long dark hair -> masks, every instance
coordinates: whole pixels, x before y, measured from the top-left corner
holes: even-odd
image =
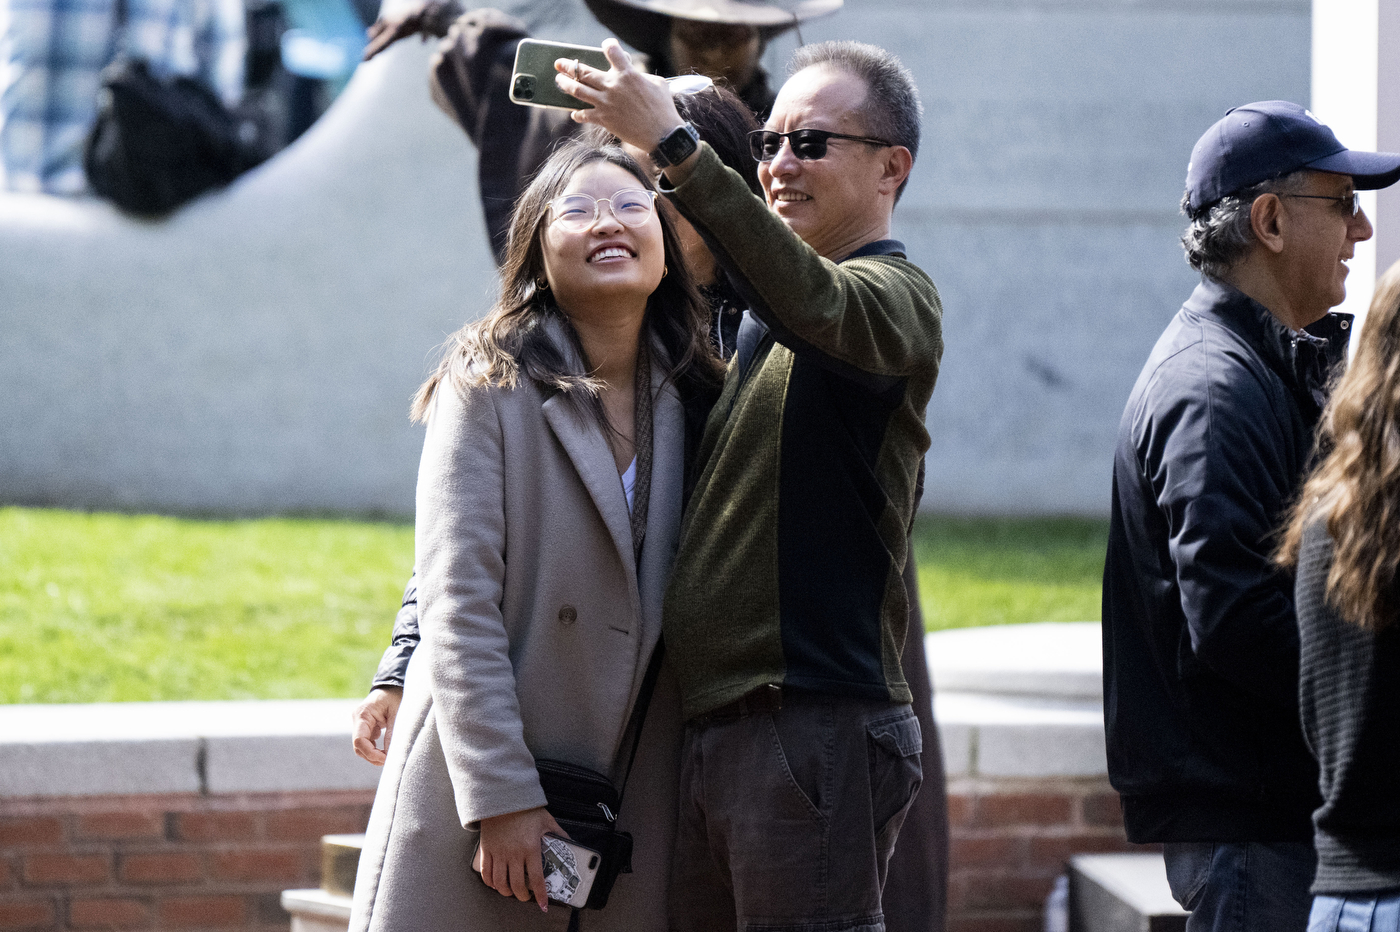
[[[547,159],[515,204],[501,275],[501,295],[486,316],[452,334],[437,368],[416,393],[411,410],[413,420],[424,420],[434,394],[445,379],[459,389],[488,383],[514,389],[522,374],[559,391],[574,393],[601,419],[600,382],[588,374],[573,371],[564,355],[545,337],[542,324],[551,318],[560,321],[581,358],[585,358],[572,326],[548,290],[537,283],[544,278],[542,239],[548,203],[562,192],[578,170],[598,161],[626,169],[646,190],[655,190],[651,181],[634,160],[618,147],[569,139]],[[643,340],[650,334],[666,349],[666,378],[683,391],[693,388],[707,394],[722,379],[722,368],[708,341],[709,308],[696,288],[673,227],[665,212],[659,211],[667,273],[649,297],[643,327]]]
[[[1319,440],[1320,448],[1330,451],[1309,476],[1287,524],[1277,558],[1285,566],[1296,566],[1304,528],[1323,517],[1334,544],[1334,558],[1326,583],[1327,600],[1345,620],[1376,632],[1396,622],[1400,609],[1396,570],[1400,568],[1400,263],[1393,265],[1378,283],[1352,364],[1336,384],[1323,416]]]

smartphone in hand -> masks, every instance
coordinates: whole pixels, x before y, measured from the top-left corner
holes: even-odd
[[[602,49],[534,39],[523,39],[518,46],[511,80],[510,99],[520,105],[572,110],[591,109],[591,106],[560,90],[555,81],[555,61],[561,58],[578,60],[587,65],[606,71],[611,67]]]
[[[544,878],[549,899],[574,907],[583,907],[587,901],[601,861],[601,855],[596,851],[569,840],[548,834],[542,837],[542,851]]]
[[[568,906],[581,908],[586,904],[601,863],[601,854],[595,850],[558,836],[547,834],[540,839],[543,869],[547,898]],[[472,862],[473,869],[479,873],[481,868],[480,841],[478,841]]]

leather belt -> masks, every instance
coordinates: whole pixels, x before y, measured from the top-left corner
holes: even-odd
[[[765,684],[731,702],[705,713],[699,715],[690,720],[690,724],[695,727],[703,727],[713,724],[733,721],[755,713],[778,711],[782,706],[783,687],[778,684]]]

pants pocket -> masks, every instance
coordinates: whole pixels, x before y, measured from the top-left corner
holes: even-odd
[[[1192,911],[1199,903],[1207,881],[1213,859],[1215,845],[1211,843],[1179,842],[1163,844],[1164,861],[1169,887],[1173,897],[1184,910]]]
[[[922,782],[922,738],[919,723],[913,709],[907,707],[896,713],[867,723],[872,822],[874,826],[877,851],[884,852],[893,848],[898,832]]]
[[[828,822],[829,790],[832,742],[830,716],[826,714],[800,716],[795,712],[785,709],[777,713],[769,713],[765,716],[771,737],[774,760],[780,779],[786,790],[784,797],[817,823],[824,825]]]

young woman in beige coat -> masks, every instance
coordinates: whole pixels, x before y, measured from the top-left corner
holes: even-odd
[[[544,899],[539,839],[560,829],[546,811],[534,759],[563,760],[604,773],[621,785],[630,748],[626,727],[660,631],[660,611],[682,511],[687,423],[698,424],[722,374],[707,339],[708,312],[684,265],[671,224],[657,207],[650,179],[620,149],[574,143],[552,155],[518,202],[502,277],[502,297],[484,320],[461,330],[415,401],[414,414],[428,422],[418,484],[416,540],[422,643],[411,664],[395,733],[372,813],[355,891],[353,930],[563,930],[571,911]],[[674,680],[663,666],[623,798],[618,828],[634,834],[633,873],[620,876],[606,908],[583,919],[589,931],[663,929],[676,796],[680,718]]]

